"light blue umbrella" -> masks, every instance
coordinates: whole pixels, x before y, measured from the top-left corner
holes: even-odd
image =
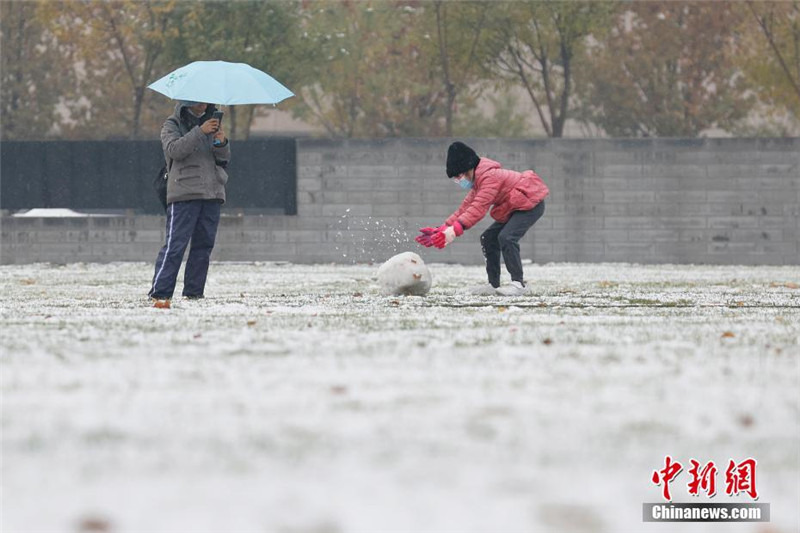
[[[227,105],[250,104],[275,104],[294,95],[291,91],[267,74],[244,63],[233,63],[222,61],[196,61],[174,71],[149,85],[148,88],[174,99]]]

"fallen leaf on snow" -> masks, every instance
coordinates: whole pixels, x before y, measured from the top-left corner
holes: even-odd
[[[110,522],[104,518],[98,517],[87,517],[82,519],[78,525],[78,531],[82,533],[90,533],[110,532],[112,529]]]
[[[752,415],[748,414],[743,414],[738,417],[738,421],[741,425],[745,427],[749,427],[753,425],[754,423],[754,419]]]
[[[733,332],[729,331],[726,331],[722,333],[721,337],[724,338],[731,338],[735,337],[735,334]]]

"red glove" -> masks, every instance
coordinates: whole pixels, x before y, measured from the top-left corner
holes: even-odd
[[[443,231],[448,227],[445,225],[443,225],[438,228],[427,227],[418,229],[421,234],[415,238],[415,241],[424,246],[429,247],[433,246],[432,238],[435,233],[439,231]]]
[[[457,221],[451,226],[444,226],[444,231],[440,226],[431,237],[432,245],[439,249],[443,249],[453,241],[457,237],[463,235],[464,231],[463,226]]]

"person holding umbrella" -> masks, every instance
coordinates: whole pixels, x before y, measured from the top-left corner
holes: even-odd
[[[161,140],[168,171],[167,197],[166,241],[157,256],[153,280],[149,295],[155,307],[169,308],[185,249],[191,243],[184,273],[183,296],[190,299],[203,298],[210,260],[220,218],[220,207],[225,201],[225,188],[228,178],[225,168],[230,160],[231,148],[213,104],[182,100],[176,106],[173,114],[164,122],[161,132]]]
[[[152,286],[148,295],[155,300],[155,307],[169,308],[185,248],[192,241],[184,275],[183,296],[191,299],[203,297],[210,257],[214,244],[228,176],[225,169],[230,159],[230,147],[221,125],[221,115],[214,106],[203,102],[216,102],[226,105],[257,104],[275,104],[295,95],[290,90],[266,73],[246,64],[221,61],[196,61],[170,72],[147,87],[179,102],[174,113],[163,125],[161,138],[168,171],[167,194],[167,230],[166,243],[158,254]]]

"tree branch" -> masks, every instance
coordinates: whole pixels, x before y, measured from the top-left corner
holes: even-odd
[[[747,0],[747,4],[756,20],[761,28],[780,65],[788,80],[793,87],[799,99],[800,97],[800,85],[794,77],[785,61],[785,60],[776,43],[772,31],[766,23],[765,17],[759,16],[753,4],[752,0]]]
[[[127,52],[123,38],[120,34],[120,32],[113,14],[109,9],[108,5],[103,4],[103,12],[106,17],[106,22],[110,27],[110,31],[112,39],[115,40],[122,56],[126,71],[131,81],[132,86],[136,87],[134,68]]]
[[[509,50],[517,64],[517,69],[516,73],[520,78],[536,109],[543,127],[549,138],[552,137],[552,129],[546,118],[541,105],[534,91],[531,83],[528,78],[523,65],[520,60],[519,55],[512,50]]]

